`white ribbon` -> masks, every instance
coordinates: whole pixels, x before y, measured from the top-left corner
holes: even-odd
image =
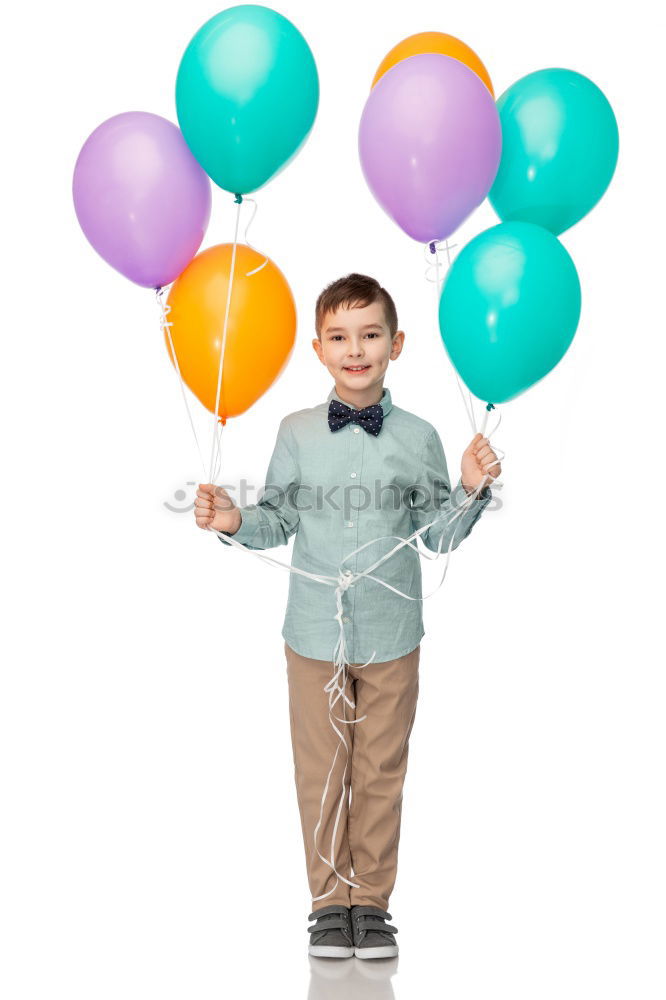
[[[454,529],[447,551],[442,577],[434,590],[424,597],[413,597],[397,589],[372,573],[406,544],[421,557],[436,559],[440,557],[444,533],[440,537],[437,551],[433,553],[420,550],[414,540],[447,516],[441,513],[432,521],[405,538],[395,535],[388,535],[366,542],[344,558],[339,567],[337,576],[314,574],[267,556],[258,551],[249,549],[229,535],[215,529],[209,528],[223,540],[270,564],[281,567],[309,578],[318,583],[335,587],[337,613],[334,617],[339,626],[339,635],[333,655],[333,675],[324,687],[329,702],[329,721],[347,755],[341,781],[341,790],[330,845],[330,859],[322,855],[317,844],[317,836],[322,823],[324,806],[340,749],[338,744],[326,779],[321,799],[319,816],[313,835],[314,847],[321,861],[328,865],[336,876],[336,883],[329,892],[313,898],[313,903],[332,895],[340,880],[354,888],[360,888],[359,884],[351,881],[338,871],[335,864],[335,845],[339,824],[347,792],[346,779],[349,762],[349,748],[345,737],[335,724],[353,725],[363,721],[367,716],[349,720],[333,714],[334,707],[340,699],[352,709],[356,705],[346,694],[348,661],[343,621],[343,594],[365,576],[408,600],[427,600],[440,588],[446,576],[451,552],[459,525]],[[343,568],[345,562],[367,547],[385,539],[397,539],[399,543],[366,569],[358,572]],[[501,460],[497,459],[484,467],[485,475],[479,484],[447,521],[449,525],[466,512],[491,478],[487,471]],[[366,663],[357,665],[356,669],[364,669],[374,660],[376,649]],[[500,415],[492,433],[496,431],[501,421]]]
[[[349,749],[345,737],[335,724],[352,725],[362,722],[367,716],[348,720],[332,713],[339,699],[352,709],[356,705],[346,694],[348,660],[343,621],[343,594],[363,577],[370,579],[408,600],[425,600],[434,595],[444,582],[457,529],[453,531],[447,552],[442,576],[435,589],[424,597],[413,597],[398,590],[372,573],[406,544],[422,558],[437,559],[441,556],[442,534],[436,553],[420,550],[414,540],[447,516],[441,512],[435,519],[406,538],[395,535],[382,536],[363,544],[343,559],[336,576],[314,574],[247,548],[231,536],[215,529],[209,528],[227,543],[271,564],[306,577],[320,584],[334,587],[337,611],[335,618],[339,626],[339,637],[333,653],[333,675],[324,687],[329,703],[329,722],[345,749],[347,757],[341,781],[341,791],[330,846],[330,859],[322,855],[317,845],[317,837],[322,821],[325,801],[340,749],[338,744],[323,790],[318,821],[314,833],[314,845],[319,857],[336,875],[336,883],[329,892],[314,898],[313,903],[334,893],[340,879],[354,889],[361,887],[340,873],[335,866],[335,842],[347,791],[346,778],[349,762]],[[239,226],[240,206],[238,202],[231,268],[220,351],[214,419],[215,427],[212,441],[210,483],[215,483],[221,463],[221,439],[223,427],[217,416],[219,404]],[[189,405],[171,334],[170,306],[163,301],[164,289],[157,289],[161,326],[168,338],[190,423],[205,473],[206,469]],[[398,544],[365,570],[356,573],[343,567],[345,562],[368,546],[385,539],[398,539]],[[482,481],[448,520],[449,525],[468,510],[491,477],[487,471],[505,457],[500,450],[499,457],[485,467]],[[447,252],[447,263],[451,264],[450,251],[453,245],[444,240],[444,247],[439,247],[440,240],[432,240],[426,247],[435,258],[438,301],[441,287],[439,252]],[[472,398],[468,391],[466,401],[461,379],[455,371],[458,385],[473,432],[477,433]],[[355,669],[364,669],[372,663],[376,654],[376,649],[366,663],[357,665]],[[481,430],[484,434],[490,408],[485,412]],[[267,258],[259,267],[248,273],[247,278],[267,265]],[[497,430],[502,419],[498,413],[498,421],[487,439]],[[255,208],[246,228],[245,237],[256,212]],[[494,479],[492,485],[500,485],[500,480]]]
[[[241,197],[241,201],[237,201],[236,221],[231,264],[222,333],[216,390],[216,399],[211,442],[211,465],[208,474],[208,482],[215,483],[219,475],[221,466],[221,442],[224,425],[218,415],[229,317],[235,270],[235,263],[238,241],[238,231],[240,222],[241,204],[250,202],[255,206],[245,228],[245,244],[256,253],[260,252],[249,242],[248,233],[258,208],[256,200],[249,197]],[[175,368],[180,384],[185,407],[203,468],[203,478],[207,476],[206,467],[187,396],[171,332],[173,324],[169,317],[171,306],[163,299],[167,286],[156,288],[156,297],[160,313],[160,328],[168,339]],[[262,270],[269,263],[266,257],[259,266],[246,273],[245,278],[250,277]]]

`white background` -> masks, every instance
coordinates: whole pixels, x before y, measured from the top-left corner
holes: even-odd
[[[5,642],[1,709],[2,991],[7,1000],[243,996],[418,998],[663,998],[665,877],[663,609],[663,81],[657,72],[662,35],[646,4],[635,3],[620,16],[602,3],[410,3],[396,9],[355,2],[279,4],[312,46],[321,78],[321,102],[314,130],[297,159],[262,191],[249,239],[284,270],[298,303],[298,341],[288,368],[271,390],[225,432],[222,482],[262,481],[281,416],[325,400],[332,382],[312,350],[314,302],[324,284],[353,270],[375,275],[395,298],[407,342],[386,378],[395,402],[436,424],[454,472],[471,433],[436,324],[434,286],[425,281],[422,251],[383,214],[364,183],[357,155],[357,126],[376,66],[396,41],[419,30],[444,30],[468,41],[488,66],[498,96],[519,76],[559,65],[585,73],[605,91],[618,117],[621,139],[618,172],[600,205],[562,238],[582,277],[583,311],[575,341],[557,371],[504,408],[495,443],[506,451],[502,511],[488,512],[454,556],[446,583],[425,606],[420,698],[405,789],[398,882],[390,906],[402,951],[396,963],[309,963],[306,927],[310,904],[294,785],[281,628],[289,573],[226,547],[164,504],[201,475],[177,383],[159,331],[154,297],[111,270],[85,242],[72,208],[71,175],[80,146],[98,123],[123,110],[149,110],[175,120],[174,85],[179,60],[193,32],[219,9],[213,4],[117,0],[111,7],[72,2],[22,6],[5,41],[3,355]],[[205,246],[233,238],[233,198],[217,190]],[[486,202],[455,235],[459,246],[498,220]],[[435,586],[440,566],[423,561],[424,587]],[[210,420],[199,410],[199,427],[208,442]],[[269,554],[289,562],[287,548]]]

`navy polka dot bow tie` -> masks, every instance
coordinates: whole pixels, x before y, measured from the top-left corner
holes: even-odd
[[[372,435],[377,436],[381,430],[383,419],[383,410],[381,404],[375,404],[359,409],[354,409],[332,398],[329,403],[328,420],[330,430],[335,431],[351,423],[357,423]]]

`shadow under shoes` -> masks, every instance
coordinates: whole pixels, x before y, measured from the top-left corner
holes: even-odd
[[[394,935],[399,931],[385,921],[393,919],[390,913],[378,907],[367,905],[359,905],[351,907],[351,917],[355,957],[362,959],[387,958],[397,956],[399,950]]]
[[[310,935],[309,954],[318,957],[349,958],[354,956],[354,942],[351,924],[350,909],[342,905],[332,904],[315,911],[309,915],[308,920],[316,920],[316,924],[307,928]]]

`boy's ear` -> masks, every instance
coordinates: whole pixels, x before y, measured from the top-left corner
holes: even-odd
[[[391,351],[390,355],[392,359],[396,359],[401,352],[404,345],[405,333],[403,330],[398,330],[392,340]]]
[[[322,352],[321,341],[317,338],[313,338],[312,345],[320,361],[323,361]]]

